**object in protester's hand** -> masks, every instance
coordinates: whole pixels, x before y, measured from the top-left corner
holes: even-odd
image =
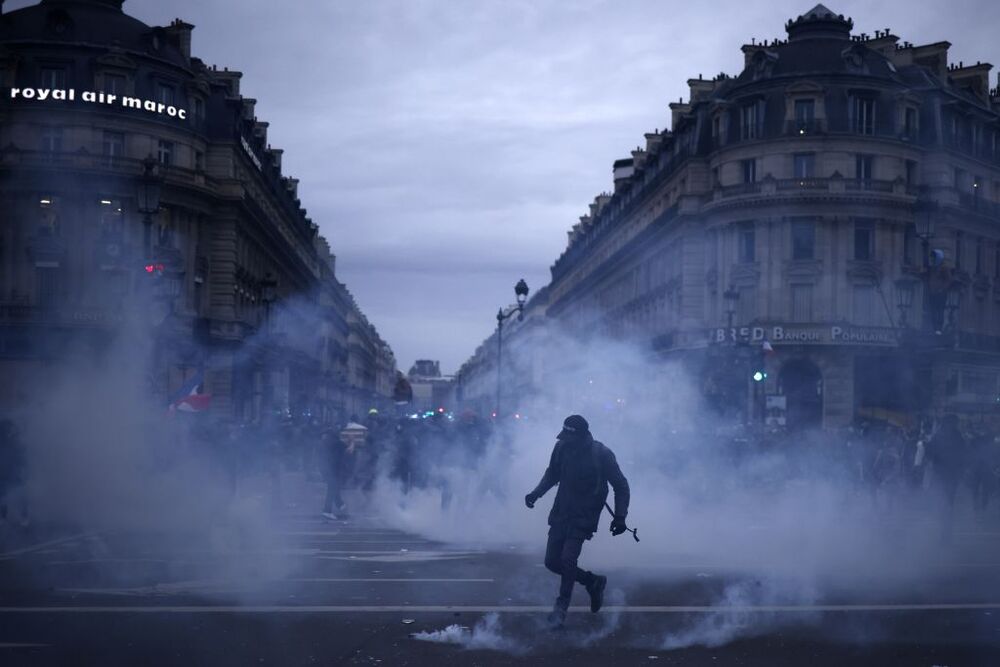
[[[525,504],[529,509],[533,508],[536,501],[537,501],[537,497],[530,493],[525,496]]]

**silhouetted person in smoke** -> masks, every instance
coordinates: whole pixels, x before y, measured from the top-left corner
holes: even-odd
[[[942,420],[941,427],[931,440],[928,455],[935,476],[940,483],[946,503],[942,539],[949,542],[953,532],[953,518],[956,493],[965,474],[968,462],[967,443],[961,431],[957,414],[946,414]]]
[[[589,424],[582,416],[572,415],[565,420],[550,459],[550,463],[537,487],[524,498],[527,508],[533,508],[535,502],[555,485],[559,486],[548,520],[550,528],[545,558],[546,568],[561,576],[560,592],[548,621],[554,626],[562,626],[570,603],[574,582],[584,585],[590,596],[592,612],[597,612],[602,605],[607,578],[581,569],[577,565],[584,541],[589,540],[597,529],[610,483],[615,493],[615,515],[610,527],[613,536],[626,532],[626,519],[630,496],[629,486],[611,450],[593,438],[589,431]]]
[[[0,521],[14,520],[14,516],[9,516],[9,504],[13,504],[16,497],[19,511],[19,520],[22,527],[27,527],[29,523],[27,504],[24,498],[23,488],[25,469],[25,456],[16,427],[12,421],[4,419],[0,421]]]
[[[325,430],[321,440],[318,459],[322,476],[326,482],[327,488],[321,516],[331,520],[339,518],[335,511],[343,516],[346,510],[340,491],[344,477],[343,473],[345,448],[340,438],[339,430],[335,427]]]

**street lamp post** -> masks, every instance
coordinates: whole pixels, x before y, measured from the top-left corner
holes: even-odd
[[[726,302],[727,306],[726,312],[727,316],[727,328],[731,330],[733,326],[736,304],[739,302],[740,294],[734,285],[730,285],[728,289],[724,291],[723,296]]]
[[[516,297],[517,303],[506,310],[500,308],[496,316],[498,328],[497,335],[498,346],[497,353],[496,392],[495,414],[497,419],[500,419],[501,397],[502,341],[503,322],[507,319],[517,313],[519,321],[523,319],[523,309],[529,290],[527,285],[523,278],[519,280],[514,289]]]
[[[159,211],[162,185],[160,177],[156,170],[157,161],[150,155],[142,161],[143,173],[139,180],[136,195],[138,212],[143,215],[144,230],[143,235],[143,251],[145,259],[149,259],[149,255],[151,251],[151,238],[152,216]]]

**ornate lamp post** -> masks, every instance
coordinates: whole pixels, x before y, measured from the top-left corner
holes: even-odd
[[[156,169],[157,161],[150,155],[143,162],[143,173],[139,180],[136,193],[137,207],[139,213],[143,215],[144,230],[143,235],[143,253],[147,260],[151,251],[151,238],[152,216],[159,211],[162,186],[162,181]]]
[[[726,311],[727,317],[727,328],[731,330],[732,329],[736,306],[740,297],[739,291],[732,284],[724,291],[723,296],[727,305]]]
[[[896,294],[897,298],[897,307],[900,313],[899,328],[905,328],[908,326],[907,317],[907,312],[913,305],[915,285],[913,280],[905,278],[901,278],[895,281]]]
[[[506,310],[500,308],[496,316],[498,326],[497,337],[498,344],[497,355],[496,392],[495,414],[498,419],[500,418],[501,398],[502,341],[502,333],[504,321],[517,313],[519,321],[523,319],[523,307],[529,293],[529,288],[524,279],[522,277],[514,287],[517,303]]]

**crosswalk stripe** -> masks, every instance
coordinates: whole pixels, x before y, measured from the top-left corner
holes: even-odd
[[[0,607],[0,614],[47,614],[118,613],[124,614],[173,613],[206,614],[217,613],[242,614],[281,613],[315,614],[350,613],[539,613],[551,611],[551,606],[530,605],[224,605],[163,606],[48,606]],[[726,606],[677,605],[673,606],[605,606],[604,611],[608,613],[667,614],[716,613],[772,613],[871,612],[971,611],[1000,609],[1000,603],[960,603],[953,604],[766,605]],[[580,613],[590,613],[589,607],[573,606],[568,611]]]

